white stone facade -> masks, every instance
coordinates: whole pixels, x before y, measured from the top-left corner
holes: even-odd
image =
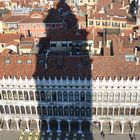
[[[50,77],[47,81],[44,77],[41,81],[38,77],[38,79],[26,79],[18,78],[20,79],[12,78],[8,77],[8,78],[3,77],[0,81],[0,118],[4,121],[6,121],[7,129],[9,129],[9,120],[15,120],[17,125],[17,129],[21,128],[19,127],[19,121],[24,120],[28,129],[30,129],[29,122],[33,120],[37,122],[37,130],[40,131],[40,125],[39,121],[43,120],[47,121],[48,126],[47,127],[49,132],[50,130],[49,121],[53,120],[52,119],[57,121],[57,131],[61,131],[61,121],[66,121],[68,124],[68,131],[70,131],[73,127],[71,123],[73,121],[77,121],[79,126],[76,129],[80,132],[84,129],[82,123],[84,122],[89,123],[89,127],[90,131],[94,125],[99,124],[100,131],[104,130],[105,123],[110,123],[110,133],[114,133],[114,127],[119,124],[121,128],[119,132],[124,133],[127,125],[130,124],[131,126],[131,132],[135,132],[135,126],[139,125],[140,115],[140,80],[136,80],[135,78],[132,80],[129,79],[125,80],[122,77],[120,81],[117,78],[113,81],[110,77],[107,81],[104,77],[101,81],[98,77],[96,80],[86,80],[88,79],[81,80],[80,78],[77,80],[72,79],[72,80],[67,79],[63,80],[62,78],[58,80],[56,77],[53,81]]]

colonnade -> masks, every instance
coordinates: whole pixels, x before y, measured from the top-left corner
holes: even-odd
[[[99,126],[99,131],[104,131],[104,126],[106,123],[106,121],[105,120],[101,120],[97,122],[90,122],[85,120],[85,121],[78,120],[80,121],[72,120],[67,120],[69,121],[63,120],[47,120],[49,119],[43,120],[38,120],[40,119],[31,120],[27,119],[23,120],[18,119],[14,119],[16,126],[16,128],[17,130],[22,129],[20,124],[23,122],[27,125],[26,126],[24,129],[28,129],[28,130],[32,129],[32,125],[31,127],[32,121],[33,121],[34,124],[35,122],[36,128],[34,128],[38,131],[44,131],[48,132],[55,131],[59,132],[64,131],[70,132],[71,131],[75,131],[81,133],[87,131],[93,131],[94,133],[94,128],[93,130],[94,125],[98,124]],[[120,133],[124,133],[125,131],[125,126],[129,123],[130,127],[131,125],[131,130],[130,130],[133,134],[135,131],[136,122],[137,124],[140,122],[136,121],[130,121],[132,122],[122,121],[119,122],[117,121],[112,120],[107,122],[110,126],[110,134],[115,133],[114,130],[114,125],[115,127],[116,123],[119,123],[120,127]],[[0,121],[2,122],[4,121],[6,125],[6,129],[8,130],[13,128],[10,128],[10,121],[11,119],[6,118]]]

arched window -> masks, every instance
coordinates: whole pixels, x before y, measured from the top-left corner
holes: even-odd
[[[68,94],[65,90],[63,93],[63,101],[68,101]]]
[[[74,99],[73,92],[71,90],[69,93],[69,101],[74,101]]]
[[[64,107],[64,115],[67,115],[65,116],[69,115],[69,111],[68,107]]]
[[[15,114],[15,111],[13,106],[11,104],[10,106],[10,110],[11,114]]]
[[[5,107],[5,113],[7,114],[11,113],[9,111],[9,108],[6,104]]]
[[[29,100],[28,92],[26,91],[24,91],[24,98],[25,100]]]
[[[63,107],[61,105],[59,108],[59,116],[63,116]]]
[[[53,109],[53,115],[58,115],[58,110],[56,106],[54,106]]]
[[[57,95],[58,93],[58,101],[62,101],[62,92],[60,91],[58,91]]]
[[[43,91],[41,91],[41,101],[45,101],[46,96],[45,98],[45,92]]]
[[[25,114],[25,107],[23,106],[19,107],[21,108],[21,114]]]
[[[30,107],[28,106],[26,106],[26,110],[27,114],[31,114]]]
[[[98,115],[102,115],[102,108],[100,106],[98,109]]]
[[[43,114],[47,114],[47,109],[44,105],[42,108],[42,112]]]
[[[51,101],[51,92],[46,92],[46,97],[47,101]]]
[[[4,90],[2,90],[2,95],[4,100],[8,100],[7,99],[6,91]]]
[[[70,107],[69,110],[70,108],[70,116],[74,116],[74,107]]]
[[[140,116],[140,108],[137,108],[137,110],[136,115],[139,116]]]
[[[79,102],[79,92],[75,92],[75,101],[78,102]]]
[[[81,107],[81,116],[85,116],[85,107]]]
[[[18,91],[19,99],[19,100],[23,100],[23,95],[22,91]]]
[[[36,110],[35,106],[31,106],[32,114],[36,114]]]
[[[30,100],[34,100],[34,95],[33,91],[29,91]]]
[[[20,114],[20,111],[19,106],[15,106],[16,114]]]
[[[113,108],[111,107],[110,106],[108,115],[113,115]]]
[[[120,115],[124,115],[124,108],[121,107],[120,110]]]
[[[131,108],[131,115],[135,115],[135,108]]]
[[[11,100],[12,100],[12,94],[10,90],[7,91],[8,99]]]
[[[91,102],[91,92],[86,92],[86,100],[87,102]]]
[[[75,116],[79,116],[80,114],[80,108],[79,107],[75,107]]]
[[[41,114],[41,107],[39,106],[37,106],[37,110],[38,114],[42,115]]]
[[[37,101],[40,101],[40,98],[39,91],[35,91],[35,96]]]
[[[52,92],[52,101],[57,101],[56,92]]]
[[[88,107],[86,109],[86,116],[91,116],[91,109],[92,108]]]
[[[95,115],[96,115],[96,108],[94,108],[96,107],[92,108],[92,114]]]
[[[50,106],[48,106],[48,115],[51,116],[52,116],[52,107]]]
[[[13,92],[13,96],[14,100],[18,100],[17,92],[14,90]]]
[[[119,108],[118,110],[117,106],[115,109],[114,107],[114,115],[118,115]]]
[[[81,102],[85,102],[85,92],[81,92],[80,94],[80,98]]]
[[[4,113],[4,109],[2,105],[0,105],[0,113],[4,114],[2,113]]]
[[[129,115],[130,108],[127,107],[125,110],[125,115]]]
[[[107,115],[107,108],[103,108],[103,115]]]

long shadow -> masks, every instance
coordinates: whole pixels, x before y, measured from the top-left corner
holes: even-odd
[[[38,101],[37,112],[39,120],[38,123],[38,129],[40,129],[41,137],[49,138],[50,137],[55,140],[58,137],[63,140],[67,138],[71,140],[75,138],[79,140],[83,137],[87,140],[94,139],[91,132],[92,112],[92,98],[91,83],[87,81],[91,79],[91,67],[89,54],[87,50],[87,43],[88,31],[85,29],[81,29],[78,25],[78,21],[76,17],[71,9],[65,2],[65,0],[63,0],[51,6],[51,2],[49,6],[50,8],[46,17],[44,20],[44,24],[46,25],[46,33],[47,37],[41,38],[38,45],[38,52],[36,56],[36,71],[33,76],[37,79],[36,86],[36,100]],[[52,26],[48,28],[48,22],[52,22]],[[64,23],[59,27],[59,23]]]

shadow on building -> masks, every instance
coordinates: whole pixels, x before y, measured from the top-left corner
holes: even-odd
[[[92,118],[92,99],[91,82],[89,81],[91,78],[91,69],[90,58],[86,49],[88,33],[86,29],[87,28],[83,29],[78,25],[78,21],[71,9],[65,2],[65,0],[59,2],[52,7],[51,6],[45,19],[44,22],[46,26],[46,33],[47,37],[40,38],[38,45],[39,49],[36,57],[36,71],[33,76],[37,79],[36,86],[36,91],[35,95],[38,102],[37,111],[38,116],[37,129],[40,129],[42,137],[55,139],[59,137],[63,140],[67,138],[71,140],[75,137],[78,140],[82,139],[82,133],[86,140],[94,139],[91,132],[92,130],[91,126]],[[51,25],[46,24],[49,20],[53,24]],[[87,27],[87,21],[85,21],[86,25]],[[59,23],[62,23],[59,27]]]

